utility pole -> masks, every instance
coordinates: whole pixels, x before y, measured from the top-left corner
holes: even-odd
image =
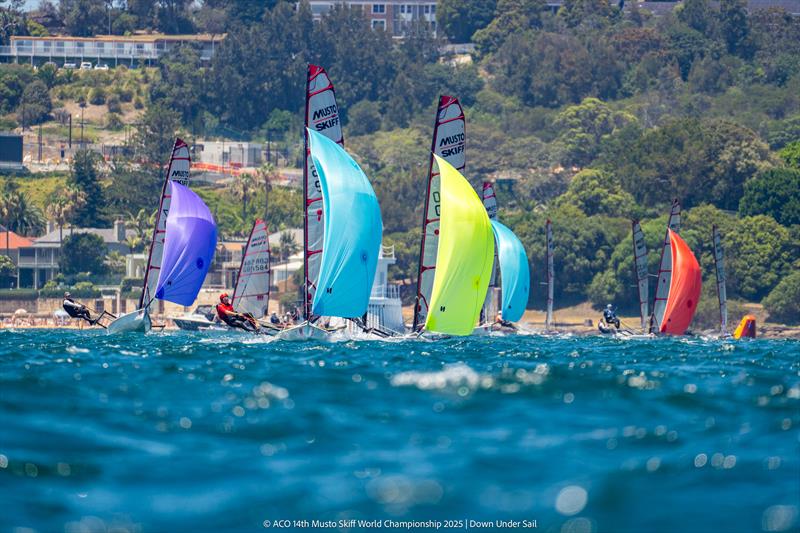
[[[38,131],[38,160],[40,164],[42,160],[42,124],[40,121]]]
[[[69,134],[68,145],[71,150],[72,147],[72,116],[70,112],[69,117]]]

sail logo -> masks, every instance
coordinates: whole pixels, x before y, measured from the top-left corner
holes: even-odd
[[[329,106],[315,110],[312,116],[312,120],[315,121],[322,118],[329,117],[337,113],[338,109],[336,104],[331,104]]]
[[[339,124],[338,108],[335,103],[314,111],[311,118],[314,123],[314,128],[319,132],[326,130]]]
[[[179,183],[183,185],[187,185],[189,178],[189,171],[187,170],[172,169],[170,175],[170,179]]]
[[[441,157],[446,158],[463,153],[465,149],[465,135],[464,132],[444,137],[439,141],[439,146]]]
[[[314,127],[316,131],[321,132],[327,129],[329,129],[339,124],[339,119],[338,115],[337,115],[329,119],[316,123],[315,123]]]

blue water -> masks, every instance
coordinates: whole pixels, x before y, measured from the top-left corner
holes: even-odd
[[[696,340],[620,341],[601,338],[473,338],[431,342],[310,344],[261,342],[229,334],[203,338],[186,332],[112,337],[99,332],[3,331],[0,339],[0,532],[26,527],[36,531],[260,531],[265,520],[320,520],[374,519],[394,521],[439,520],[458,529],[477,529],[472,521],[535,520],[538,532],[628,531],[798,531],[800,527],[800,343],[793,341],[716,342]]]

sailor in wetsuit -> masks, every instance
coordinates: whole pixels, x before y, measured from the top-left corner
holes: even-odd
[[[79,318],[85,320],[90,324],[94,325],[97,321],[92,319],[89,309],[84,305],[75,301],[69,292],[65,292],[62,306],[71,318]]]
[[[253,332],[258,330],[258,326],[254,318],[250,315],[239,313],[235,311],[227,293],[220,294],[220,303],[216,305],[216,311],[219,318],[226,324],[231,327]]]
[[[615,310],[613,309],[611,304],[608,304],[603,312],[603,320],[608,327],[614,325],[616,329],[620,329],[620,321],[616,314]]]

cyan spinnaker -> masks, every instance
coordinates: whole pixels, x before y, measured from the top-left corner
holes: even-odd
[[[496,220],[491,220],[497,247],[497,253],[501,278],[502,306],[502,319],[513,322],[519,321],[523,316],[529,296],[530,284],[530,274],[527,256],[523,245],[517,236],[507,227]]]
[[[359,166],[340,145],[324,135],[308,128],[311,156],[318,175],[324,202],[324,236],[317,289],[313,299],[312,312],[316,315],[349,318],[360,317],[366,312],[376,271],[381,242],[383,226],[378,201],[370,182]]]
[[[425,327],[428,331],[454,335],[470,335],[476,326],[485,298],[494,259],[494,239],[489,218],[482,202],[472,187],[459,171],[442,158],[434,154],[440,175],[441,205],[440,230],[435,275]]]
[[[217,241],[217,226],[209,209],[199,196],[183,185],[173,181],[171,185],[171,205],[167,218],[162,261],[155,294],[156,298],[187,306],[193,304],[201,287],[213,259]]]

